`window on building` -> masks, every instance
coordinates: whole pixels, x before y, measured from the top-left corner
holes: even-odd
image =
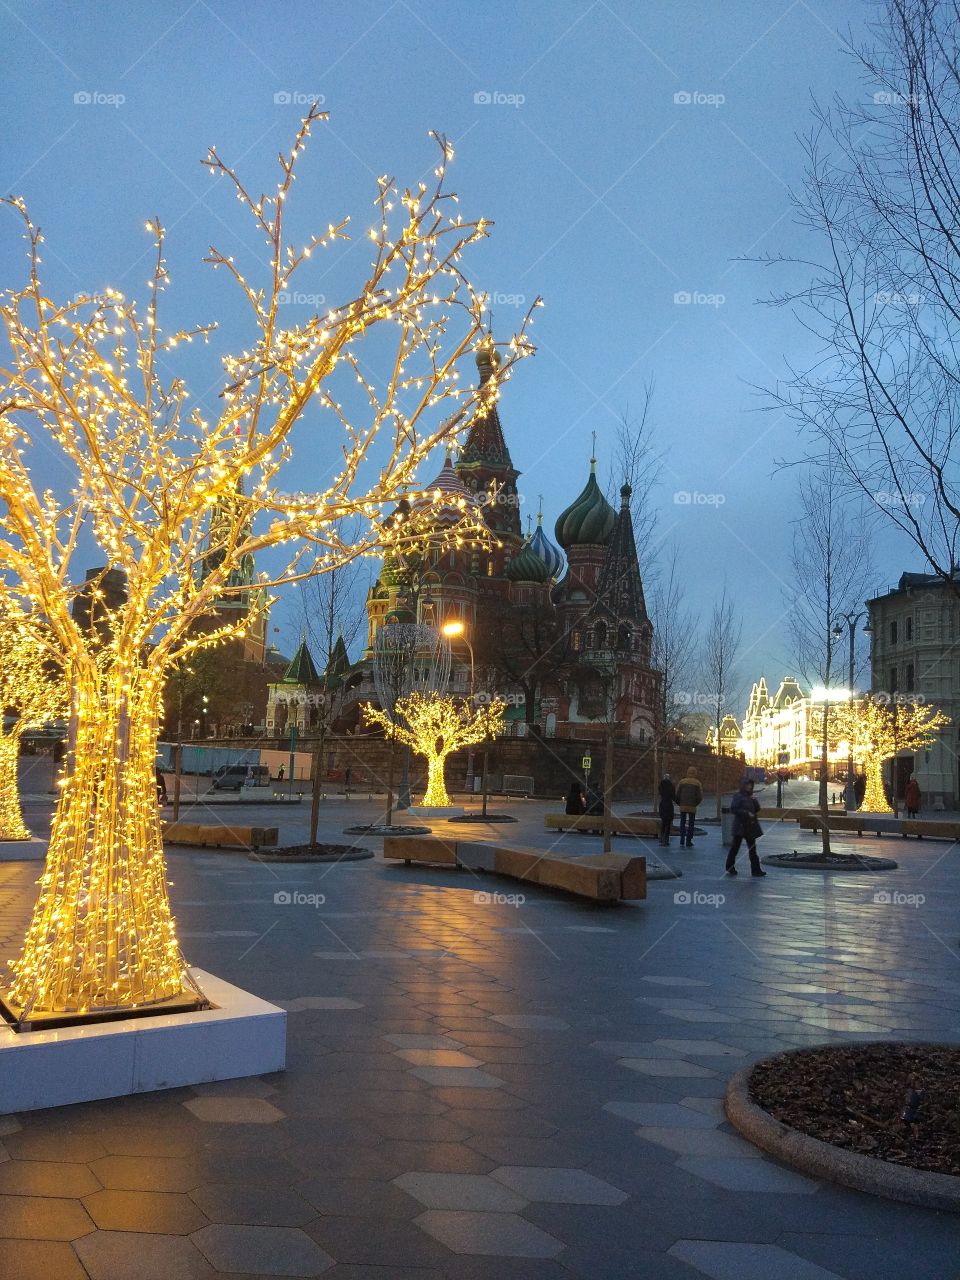
[[[898,672],[896,667],[891,667],[889,674],[889,693],[895,693],[898,688]]]
[[[494,573],[494,565],[492,559],[487,561],[487,576],[492,577]]]
[[[578,632],[574,632],[572,638],[572,647],[575,652],[580,651],[581,647],[581,634]]]
[[[890,622],[890,644],[896,644],[898,640],[898,621],[895,619]]]
[[[905,620],[905,638],[907,642],[912,641],[913,637],[913,619],[912,615],[908,615]]]
[[[594,632],[594,642],[596,648],[600,649],[605,648],[607,636],[607,630],[604,622],[598,622],[595,627]]]
[[[915,687],[914,676],[914,668],[913,664],[907,664],[906,671],[906,692],[913,692]]]

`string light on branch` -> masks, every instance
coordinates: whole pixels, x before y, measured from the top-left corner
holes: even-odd
[[[949,718],[935,707],[895,695],[895,702],[875,695],[838,705],[833,712],[834,730],[838,737],[849,741],[853,755],[864,763],[866,775],[866,785],[860,808],[865,813],[893,813],[887,798],[883,778],[883,764],[902,750],[914,752],[930,746],[940,730],[950,724]]]

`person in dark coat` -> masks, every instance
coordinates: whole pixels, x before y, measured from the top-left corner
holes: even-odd
[[[660,820],[660,832],[659,843],[663,846],[669,846],[676,799],[674,787],[670,774],[665,773],[659,784],[659,792],[658,813]]]
[[[921,804],[921,790],[915,774],[911,774],[910,778],[906,787],[904,799],[908,818],[916,818],[919,816]]]
[[[756,877],[766,876],[766,872],[762,869],[756,848],[756,840],[762,832],[757,817],[760,806],[753,793],[754,783],[751,778],[744,777],[730,807],[734,819],[733,826],[733,838],[726,860],[726,873],[732,877],[738,874],[735,863],[742,843],[746,841],[751,868],[751,874]]]
[[[155,771],[156,775],[156,784],[159,804],[164,805],[167,801],[167,792],[165,778],[164,774],[159,763],[157,763]]]
[[[567,795],[565,807],[565,813],[569,815],[581,815],[585,813],[586,809],[586,802],[582,787],[579,782],[575,780],[571,782]]]
[[[591,784],[588,787],[586,798],[586,814],[592,816],[602,816],[604,813],[604,796],[602,788],[599,784]]]

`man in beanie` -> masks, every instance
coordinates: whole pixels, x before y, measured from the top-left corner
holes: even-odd
[[[690,766],[676,789],[676,797],[680,815],[679,821],[680,847],[692,848],[692,839],[696,811],[703,798],[703,793],[697,770]]]

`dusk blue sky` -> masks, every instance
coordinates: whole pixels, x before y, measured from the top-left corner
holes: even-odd
[[[47,282],[55,296],[114,285],[130,293],[143,287],[150,266],[143,220],[158,213],[169,230],[170,321],[222,320],[242,338],[239,302],[200,259],[211,243],[238,255],[256,252],[256,240],[235,199],[199,165],[211,142],[261,190],[273,183],[276,152],[289,146],[305,101],[322,95],[332,121],[315,133],[297,182],[295,215],[303,229],[353,214],[363,226],[380,172],[413,183],[435,160],[427,130],[444,131],[457,145],[452,177],[466,216],[492,217],[497,227],[466,264],[475,281],[495,296],[494,330],[506,335],[537,293],[546,300],[533,333],[540,351],[508,383],[500,411],[529,511],[543,493],[548,529],[587,479],[591,432],[597,431],[600,476],[606,477],[618,416],[640,405],[644,382],[656,382],[653,417],[666,468],[656,494],[657,540],[639,548],[643,572],[652,574],[663,540],[678,542],[691,605],[707,615],[725,577],[744,613],[741,679],[774,681],[793,668],[780,588],[789,568],[797,473],[773,465],[804,452],[793,425],[768,412],[754,389],[813,356],[807,336],[790,313],[757,304],[791,279],[737,258],[816,249],[795,223],[788,192],[803,176],[799,135],[810,127],[812,99],[867,94],[844,43],[849,27],[861,39],[877,7],[852,0],[733,0],[726,4],[672,0],[525,0],[524,4],[366,0],[350,5],[198,1],[158,5],[12,3],[3,5],[4,137],[0,188],[23,196],[46,233]],[[318,262],[314,287],[332,303],[345,298],[361,279],[363,245]],[[917,562],[885,534],[877,539],[876,582],[883,587]],[[20,284],[24,260],[13,217],[0,220],[2,283]],[[217,377],[216,359],[190,350],[185,367],[201,391]],[[324,461],[305,444],[298,458],[305,488]],[[295,611],[282,605],[276,616],[286,647],[295,639]],[[676,491],[722,495],[722,505],[674,502]],[[713,300],[677,303],[680,292]]]

